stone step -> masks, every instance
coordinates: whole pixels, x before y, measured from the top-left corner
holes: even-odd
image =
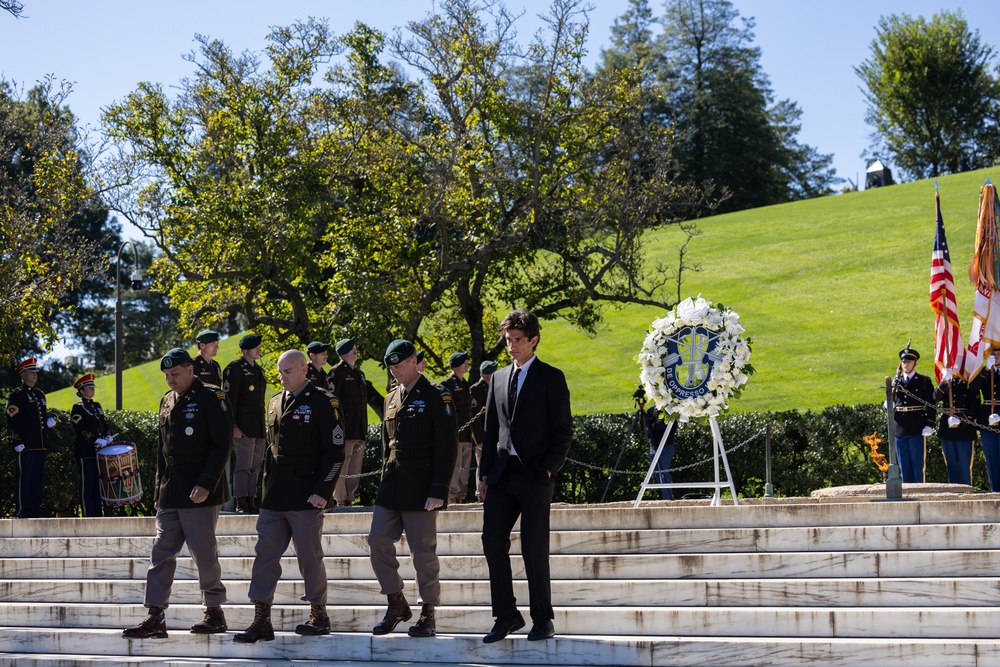
[[[556,606],[554,624],[558,631],[565,634],[654,636],[666,634],[684,636],[727,636],[738,628],[741,635],[749,637],[839,637],[929,638],[996,638],[1000,620],[1000,607],[925,608],[903,607],[823,607],[801,608],[777,607],[632,607],[592,606],[562,607]],[[94,628],[122,628],[135,625],[145,617],[145,610],[140,604],[54,604],[46,605],[9,603],[0,606],[0,626],[55,629]],[[494,624],[489,606],[459,607],[445,605],[437,608],[437,630],[443,634],[485,634]],[[332,606],[328,608],[333,628],[339,632],[368,634],[384,615],[385,605]],[[295,605],[276,605],[272,610],[272,621],[276,630],[289,632],[309,617],[309,606],[302,603]],[[176,604],[167,609],[167,629],[183,631],[202,620],[204,608],[200,605]],[[226,617],[232,631],[245,629],[253,620],[254,610],[251,604],[225,606]],[[403,633],[414,620],[401,625],[397,629]]]
[[[693,554],[729,552],[771,552],[897,550],[945,550],[1000,549],[1000,525],[984,524],[858,527],[718,529],[573,531],[555,531],[550,534],[550,552],[562,554]],[[109,557],[123,557],[147,554],[151,551],[154,537],[107,537],[11,538],[0,541],[0,558],[79,558],[97,554]],[[327,534],[323,536],[324,553],[329,557],[366,556],[370,553],[365,534]],[[482,553],[481,535],[477,533],[438,533],[437,550],[439,555],[478,555]],[[223,535],[218,537],[219,555],[229,557],[253,553],[257,539],[255,535]],[[515,533],[511,541],[511,553],[520,553],[519,534]],[[399,553],[408,553],[405,537],[400,542]],[[291,545],[286,553],[293,554],[295,549]],[[189,555],[185,547],[181,555]]]
[[[291,663],[279,658],[269,660],[241,659],[225,658],[227,659],[167,658],[155,656],[104,655],[100,656],[45,654],[0,654],[0,667],[102,667],[109,665],[116,667],[217,667],[221,664],[231,667],[288,667]],[[311,660],[306,663],[311,667],[371,667],[372,663],[367,661]],[[468,663],[448,662],[449,663],[436,662],[432,663],[420,663],[422,667],[469,667]],[[382,667],[408,667],[414,664],[411,659],[404,662],[379,662]],[[523,667],[552,667],[536,665]],[[575,667],[562,663],[561,667]]]
[[[553,531],[738,528],[752,526],[758,528],[789,527],[866,526],[991,523],[1000,515],[1000,498],[979,500],[922,500],[918,502],[889,502],[847,501],[785,504],[784,499],[756,499],[757,504],[726,505],[718,507],[705,507],[708,501],[687,505],[655,501],[634,510],[628,503],[621,506],[593,506],[553,505],[551,525]],[[22,520],[0,519],[0,537],[152,536],[155,532],[155,519],[151,517],[62,518]],[[338,509],[325,515],[324,533],[367,534],[371,521],[371,508],[351,507]],[[480,532],[482,525],[481,505],[463,505],[450,508],[438,516],[438,527],[441,532]],[[256,516],[227,515],[220,517],[217,533],[221,535],[255,535]]]
[[[650,579],[630,581],[614,580],[556,580],[552,582],[553,603],[558,606],[595,605],[634,607],[692,606],[697,607],[794,607],[976,607],[1000,604],[1000,577],[956,578],[926,578],[819,579],[728,579],[700,580]],[[145,580],[0,580],[0,603],[142,604],[145,590]],[[329,605],[378,605],[383,600],[378,582],[371,580],[334,580],[329,582]],[[482,606],[490,604],[489,582],[444,580],[441,586],[442,600],[453,606]],[[282,580],[275,591],[275,604],[295,605],[301,603],[305,585],[299,580]],[[202,597],[195,580],[176,580],[172,590],[172,604],[198,604]],[[226,580],[225,584],[230,603],[248,604],[249,580]],[[523,601],[529,599],[526,581],[514,581],[515,596]],[[418,596],[415,582],[409,581],[404,592],[415,608]]]
[[[442,664],[517,665],[609,665],[628,667],[643,665],[757,667],[800,667],[806,664],[822,664],[826,667],[856,667],[860,665],[906,665],[910,667],[979,667],[1000,663],[1000,641],[963,639],[889,640],[882,638],[815,638],[779,639],[732,636],[705,638],[666,635],[659,637],[560,636],[544,642],[526,642],[522,635],[491,645],[483,645],[480,635],[447,635],[417,640],[397,633],[381,637],[340,633],[308,638],[278,632],[275,641],[244,645],[233,643],[230,635],[193,635],[173,630],[167,640],[122,640],[117,630],[78,630],[54,633],[48,630],[11,628],[0,634],[0,666],[25,667],[26,654],[9,652],[26,649],[33,654],[66,654],[71,661],[80,655],[102,655],[113,662],[116,651],[138,667],[142,658],[163,657],[158,664],[209,665],[227,664],[270,665],[271,661],[316,660],[317,656],[335,656],[349,665],[353,662],[397,664],[400,658],[429,667]],[[87,662],[47,662],[45,667],[64,667]]]
[[[946,577],[958,574],[969,577],[994,577],[1000,575],[1000,552],[993,550],[947,550],[943,551],[898,551],[702,554],[553,555],[550,559],[552,579],[611,580],[654,579],[834,578],[910,577]],[[149,557],[129,558],[0,558],[0,580],[25,579],[120,579],[145,580]],[[441,580],[488,580],[488,572],[484,556],[440,556]],[[368,556],[329,557],[324,560],[329,580],[368,580],[373,576]],[[219,558],[223,574],[226,579],[250,580],[253,556]],[[190,558],[178,558],[176,580],[197,579],[197,572]],[[282,580],[300,579],[296,558],[286,556],[281,559]],[[407,580],[414,580],[415,574],[408,556],[400,556],[400,575]],[[511,560],[514,579],[524,579],[523,560],[515,555]]]

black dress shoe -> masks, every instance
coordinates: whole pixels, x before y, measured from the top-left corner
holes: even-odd
[[[552,620],[548,620],[543,623],[534,623],[527,636],[527,641],[536,641],[548,639],[554,637],[554,628]]]
[[[497,617],[496,621],[491,631],[483,639],[484,643],[493,643],[504,639],[507,635],[524,627],[525,623],[524,619],[520,612],[515,612],[514,614]]]

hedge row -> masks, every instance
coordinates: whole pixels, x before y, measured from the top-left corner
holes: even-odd
[[[765,428],[770,425],[773,495],[785,497],[808,496],[812,490],[828,487],[882,482],[882,475],[873,462],[863,437],[875,433],[884,441],[880,451],[887,456],[885,414],[879,405],[835,406],[819,412],[781,412],[733,414],[721,417],[718,421],[739,497],[762,497],[766,481]],[[575,436],[566,467],[560,472],[554,500],[573,503],[634,500],[644,475],[648,465],[648,448],[635,413],[590,415],[575,417]],[[79,514],[78,483],[73,461],[73,430],[67,413],[52,411],[61,420],[50,437],[42,516],[75,516]],[[152,488],[155,477],[156,413],[123,411],[108,413],[109,422],[119,439],[135,443],[139,452],[141,479],[146,493],[139,504],[105,511],[109,515],[152,515]],[[707,425],[685,425],[677,434],[672,469],[703,463],[672,473],[675,482],[704,482],[714,477],[711,461],[713,443]],[[14,456],[0,457],[0,517],[14,515]],[[935,435],[927,440],[927,482],[945,482],[947,478],[939,441]],[[374,471],[379,469],[378,427],[371,428],[363,471]],[[363,476],[358,494],[361,504],[371,505],[379,483],[377,473]],[[976,448],[972,481],[977,489],[988,489],[981,449]],[[621,451],[618,471],[609,482],[611,470]],[[675,490],[676,498],[686,490]]]

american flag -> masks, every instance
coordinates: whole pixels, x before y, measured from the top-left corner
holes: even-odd
[[[930,308],[935,314],[935,349],[934,354],[935,376],[940,383],[946,368],[958,368],[963,376],[965,348],[961,336],[949,250],[946,239],[939,196],[936,192],[936,233],[930,273]]]

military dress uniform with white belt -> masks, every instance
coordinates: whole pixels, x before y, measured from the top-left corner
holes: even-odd
[[[975,419],[978,415],[979,404],[976,395],[962,378],[955,377],[949,381],[944,379],[935,390],[933,397],[935,402],[941,402],[943,406],[938,431],[943,450],[949,483],[971,485],[973,443],[976,437]]]
[[[978,394],[981,405],[978,417],[980,428],[981,445],[986,465],[990,490],[996,493],[1000,488],[1000,420],[1000,367],[988,361],[988,365],[977,377],[972,384],[972,390]]]
[[[76,435],[74,450],[75,463],[80,481],[80,501],[82,517],[99,517],[103,515],[103,506],[100,489],[100,480],[96,457],[96,450],[108,444],[110,429],[101,405],[92,399],[83,397],[71,409],[71,419]],[[85,387],[93,387],[95,376],[87,373],[74,384],[79,394]]]
[[[925,475],[926,444],[925,433],[930,433],[934,426],[936,418],[936,412],[933,406],[934,384],[930,378],[914,371],[909,374],[901,374],[897,379],[894,394],[894,435],[898,463],[902,480],[906,483],[923,483]],[[916,362],[919,358],[919,353],[909,347],[899,352],[901,362],[908,361]]]
[[[47,433],[56,421],[48,415],[45,393],[33,386],[23,383],[9,395],[6,413],[6,426],[15,457],[15,514],[22,518],[39,517],[44,485],[44,469],[47,452]],[[19,363],[15,370],[20,374],[38,372],[36,359],[32,358]]]

